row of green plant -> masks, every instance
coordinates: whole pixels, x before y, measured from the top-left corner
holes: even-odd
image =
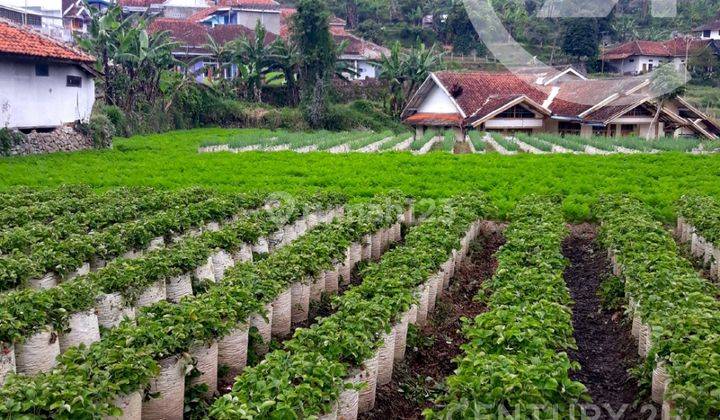
[[[192,195],[186,197],[188,202],[179,204],[172,208],[145,216],[138,219],[113,225],[101,231],[71,235],[67,238],[59,241],[47,240],[37,245],[28,253],[16,250],[9,254],[0,256],[0,291],[26,285],[27,281],[52,273],[63,275],[77,269],[95,258],[106,260],[113,259],[127,252],[146,248],[154,238],[185,232],[192,228],[197,228],[209,222],[226,220],[244,209],[259,207],[265,198],[258,194],[228,194],[212,193],[196,202]],[[185,198],[185,193],[176,193]]]
[[[709,196],[693,195],[685,195],[677,202],[678,212],[678,216],[683,218],[688,223],[706,240],[720,247],[720,203],[715,199]]]
[[[533,137],[537,138],[546,142],[560,146],[572,151],[577,152],[584,153],[586,149],[587,142],[582,138],[578,136],[563,136],[544,133],[539,133],[537,134],[533,134]]]
[[[34,206],[45,203],[50,203],[59,200],[73,198],[78,199],[82,199],[92,194],[92,190],[89,186],[77,185],[65,185],[57,187],[40,189],[22,186],[11,188],[0,193],[0,211],[4,212],[12,212],[16,209],[25,207]]]
[[[105,198],[100,195],[96,194],[88,187],[77,187],[79,191],[75,194],[70,194],[56,197],[47,201],[40,199],[25,205],[6,207],[0,209],[0,230],[4,230],[15,227],[20,227],[32,222],[47,222],[57,217],[61,216],[72,215],[76,213],[89,211],[99,204],[102,204]],[[128,188],[128,195],[132,195],[132,189]],[[62,191],[67,192],[67,187],[63,187]],[[23,193],[21,189],[18,193],[22,196]]]
[[[193,345],[210,342],[222,337],[248,320],[251,315],[264,313],[264,307],[295,282],[307,282],[344,259],[346,251],[351,243],[360,241],[363,236],[394,224],[407,205],[407,199],[401,194],[394,193],[378,197],[347,209],[342,219],[316,227],[294,242],[258,262],[240,264],[229,270],[222,282],[210,284],[202,294],[174,305],[163,301],[140,311],[136,324],[127,320],[88,348],[81,347],[69,350],[62,355],[55,370],[31,378],[12,374],[0,391],[0,415],[5,417],[34,416],[58,418],[86,418],[121,414],[113,404],[114,397],[141,390],[158,372],[158,360],[188,351]]]
[[[469,130],[468,134],[470,141],[477,152],[482,152],[487,150],[487,145],[484,140],[486,133],[475,130]]]
[[[501,146],[506,150],[510,152],[518,152],[519,148],[517,144],[502,134],[497,132],[491,132],[490,134],[493,139]]]
[[[414,135],[409,132],[404,132],[397,135],[389,141],[384,143],[379,149],[379,151],[387,151],[391,150],[400,144],[406,141]]]
[[[374,143],[387,139],[393,139],[397,137],[393,132],[389,131],[386,131],[378,133],[373,133],[364,137],[354,140],[349,143],[351,150],[356,151],[368,146]],[[407,139],[407,137],[404,138]]]
[[[447,391],[438,401],[439,407],[425,412],[426,418],[441,418],[458,419],[482,416],[492,416],[507,412],[515,418],[550,418],[554,412],[564,418],[579,415],[579,404],[588,400],[584,385],[570,378],[571,371],[580,369],[579,364],[570,360],[567,350],[577,349],[573,334],[571,299],[562,274],[567,263],[562,253],[562,244],[567,232],[561,207],[554,198],[529,196],[518,204],[511,217],[512,222],[504,233],[507,242],[497,254],[498,266],[496,274],[484,287],[476,299],[486,303],[489,310],[473,319],[464,319],[462,331],[468,342],[460,347],[464,354],[456,360],[457,366],[455,373],[446,380]]]
[[[717,371],[720,364],[720,303],[717,299],[718,288],[697,275],[689,261],[681,257],[675,241],[662,224],[654,219],[646,206],[637,200],[623,196],[607,196],[598,204],[596,214],[602,223],[600,239],[602,244],[613,253],[621,269],[626,295],[637,305],[630,309],[651,327],[651,346],[643,373],[645,382],[649,382],[652,368],[662,362],[670,378],[670,383],[665,393],[665,400],[675,402],[675,414],[683,418],[715,418],[720,415],[720,376]]]
[[[0,318],[4,321],[0,326],[0,342],[9,343],[18,342],[49,325],[56,331],[65,331],[70,316],[93,308],[96,304],[96,298],[102,294],[121,293],[127,305],[132,306],[139,295],[154,283],[190,272],[207,261],[215,250],[222,249],[228,252],[234,252],[245,244],[254,244],[260,237],[265,237],[282,228],[284,224],[291,223],[314,211],[332,208],[345,202],[345,196],[332,193],[318,193],[311,195],[294,197],[282,200],[275,206],[263,210],[247,212],[237,216],[232,222],[222,226],[219,231],[207,231],[196,237],[190,236],[171,246],[155,250],[135,259],[116,259],[98,271],[61,284],[57,287],[44,290],[29,289],[13,291],[0,295]]]
[[[364,139],[368,137],[370,134],[369,132],[358,132],[348,133],[344,136],[327,136],[319,138],[315,138],[315,142],[311,142],[306,146],[317,146],[317,150],[325,151],[334,147],[343,145],[352,142]]]
[[[702,140],[691,138],[673,138],[663,137],[658,139],[648,140],[647,139],[633,136],[614,137],[598,136],[594,136],[586,138],[577,136],[565,136],[566,141],[568,141],[591,146],[603,151],[614,152],[620,147],[641,152],[667,151],[690,152],[700,146]],[[544,139],[550,141],[549,137]]]
[[[285,343],[284,349],[269,354],[261,364],[245,371],[237,380],[231,393],[217,400],[211,408],[210,417],[220,419],[245,418],[311,418],[329,412],[345,387],[345,380],[352,368],[360,367],[364,361],[372,357],[381,345],[382,337],[419,298],[415,295],[418,286],[426,282],[452,255],[452,251],[460,249],[460,242],[474,221],[494,216],[495,210],[484,195],[471,193],[454,197],[446,202],[432,215],[406,235],[404,245],[387,252],[379,263],[369,265],[360,272],[363,282],[332,301],[334,314],[320,320],[310,328],[298,330],[292,339]]]
[[[544,152],[552,152],[553,147],[550,143],[533,135],[529,135],[524,133],[516,133],[515,137],[519,140]]]
[[[74,198],[60,199],[50,203],[44,203],[38,206],[29,206],[28,213],[39,219],[11,228],[0,230],[0,254],[16,251],[31,252],[31,248],[44,241],[61,241],[72,235],[83,235],[91,231],[98,232],[115,224],[134,220],[158,211],[195,203],[210,196],[209,192],[198,188],[192,188],[176,192],[157,191],[150,188],[135,188],[114,189],[99,195],[95,194],[80,200]],[[68,208],[63,215],[54,215],[57,208]]]
[[[409,150],[414,151],[418,151],[429,142],[439,135],[439,132],[433,129],[427,129],[422,137],[416,137],[414,141],[411,144]]]
[[[452,153],[454,149],[455,139],[455,133],[451,130],[449,130],[444,133],[443,134],[443,140],[440,146],[440,147],[442,151]]]

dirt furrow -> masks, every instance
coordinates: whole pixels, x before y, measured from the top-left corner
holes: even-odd
[[[432,406],[435,399],[442,391],[442,386],[446,377],[452,374],[456,366],[452,360],[461,354],[460,346],[465,342],[461,330],[461,317],[472,318],[485,310],[484,305],[473,300],[483,282],[493,275],[497,266],[494,255],[503,242],[502,234],[494,233],[482,233],[480,238],[472,244],[469,258],[460,266],[451,282],[450,290],[443,295],[427,325],[420,329],[411,327],[408,337],[408,347],[405,360],[395,366],[392,382],[378,388],[375,409],[362,415],[362,419],[421,419],[423,410]]]
[[[637,354],[637,346],[630,332],[630,325],[623,321],[622,313],[619,308],[615,310],[604,310],[599,292],[603,280],[611,274],[606,252],[599,248],[596,242],[596,227],[587,224],[571,227],[571,234],[563,245],[563,252],[570,262],[564,276],[574,302],[573,317],[574,334],[579,350],[570,352],[570,357],[581,364],[581,370],[572,374],[572,378],[585,384],[593,401],[586,409],[587,414],[596,419],[642,419],[657,418],[658,408],[647,401],[648,397],[637,399],[643,395],[636,379],[629,373],[629,369],[642,362]]]

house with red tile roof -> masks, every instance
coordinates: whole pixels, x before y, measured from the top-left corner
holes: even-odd
[[[661,65],[671,63],[678,69],[684,68],[689,58],[705,49],[710,47],[710,40],[705,40],[679,37],[664,41],[646,41],[642,40],[627,42],[613,47],[603,51],[600,58],[608,70],[627,75],[636,75],[650,72]]]
[[[425,130],[434,128],[455,130],[458,137],[463,139],[468,130],[493,131],[508,133],[551,133],[563,135],[599,136],[654,135],[655,127],[652,123],[658,106],[649,91],[650,80],[644,77],[606,79],[588,79],[576,72],[558,71],[544,68],[540,70],[517,69],[513,72],[466,72],[444,71],[432,73],[410,100],[402,115],[403,122],[416,128],[416,135],[422,136]],[[696,136],[716,139],[720,137],[720,124],[681,98],[663,104],[659,119],[660,136]]]
[[[23,129],[53,128],[77,121],[87,121],[91,114],[95,99],[94,78],[97,74],[93,67],[95,58],[25,26],[20,26],[5,20],[0,20],[0,127]]]
[[[693,29],[692,32],[698,39],[709,40],[720,40],[720,17],[719,17],[707,23]]]
[[[211,52],[206,47],[211,40],[220,45],[224,45],[232,41],[245,38],[253,40],[255,36],[254,30],[242,25],[222,25],[210,26],[184,19],[156,18],[150,24],[148,29],[151,34],[162,31],[169,31],[172,39],[180,44],[173,52],[174,57],[188,64],[190,72],[195,75],[197,81],[201,82],[210,75],[209,72],[217,71],[217,64],[210,57]],[[230,79],[236,76],[238,70],[235,65],[227,65],[223,70],[223,77]],[[270,44],[278,37],[268,32],[265,38],[265,45]]]
[[[347,62],[356,74],[348,78],[359,80],[373,79],[378,77],[379,69],[375,63],[381,59],[383,54],[389,56],[390,50],[384,47],[363,39],[351,33],[346,30],[346,22],[334,16],[330,20],[330,30],[336,43],[346,42],[347,46],[344,52],[340,57],[341,60]],[[284,8],[280,10],[282,18],[280,36],[287,38],[290,34],[289,26],[291,17],[296,13],[296,9],[292,8]]]

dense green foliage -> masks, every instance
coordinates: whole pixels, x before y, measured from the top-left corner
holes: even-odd
[[[95,298],[102,294],[120,293],[127,304],[133,304],[139,295],[157,281],[184,274],[203,264],[216,249],[234,252],[245,244],[253,244],[261,237],[267,236],[279,229],[285,224],[295,222],[298,218],[317,210],[331,208],[343,202],[344,198],[335,194],[317,194],[305,197],[300,196],[282,200],[275,209],[238,213],[232,222],[222,225],[220,230],[205,232],[196,237],[185,237],[172,246],[151,251],[139,258],[131,259],[119,258],[112,261],[104,268],[69,282],[63,282],[57,287],[45,290],[16,290],[0,295],[0,318],[6,321],[0,327],[0,342],[12,342],[27,337],[47,325],[53,326],[56,331],[63,331],[70,315],[95,307]]]
[[[600,240],[602,244],[614,254],[621,271],[627,297],[631,298],[636,306],[628,308],[640,316],[642,321],[651,327],[651,343],[647,363],[651,368],[662,361],[670,377],[670,383],[664,399],[675,402],[677,413],[684,418],[713,418],[720,415],[720,375],[717,370],[720,365],[720,304],[717,299],[717,288],[698,275],[689,261],[680,256],[676,243],[662,224],[654,220],[646,206],[635,200],[619,195],[602,199],[598,208],[598,215],[602,223]]]
[[[473,223],[480,219],[490,217],[494,211],[484,196],[477,194],[468,194],[451,198],[430,217],[407,234],[404,245],[387,252],[379,263],[370,265],[361,272],[363,282],[335,299],[333,305],[336,310],[333,314],[320,320],[307,329],[299,329],[292,339],[284,344],[284,349],[270,354],[262,364],[246,370],[238,379],[231,393],[216,401],[211,412],[211,418],[229,419],[247,416],[258,418],[305,418],[326,413],[344,388],[343,382],[350,370],[372,357],[382,343],[382,334],[388,332],[417,299],[415,295],[418,286],[427,281],[452,255],[452,250],[459,250],[461,240]]]
[[[454,374],[447,379],[447,393],[439,399],[439,409],[425,411],[426,418],[461,419],[480,416],[495,416],[507,412],[514,418],[553,418],[557,416],[571,418],[579,415],[578,405],[588,398],[584,385],[569,378],[570,371],[580,369],[579,363],[570,361],[567,350],[577,349],[573,335],[571,299],[563,277],[566,261],[562,254],[562,242],[568,234],[560,206],[551,199],[530,196],[522,200],[511,216],[511,223],[504,233],[507,242],[497,254],[498,266],[495,276],[486,284],[477,299],[487,302],[489,310],[473,319],[464,319],[462,331],[468,342],[460,347],[464,354],[456,360],[457,368]]]
[[[643,200],[665,221],[674,222],[674,202],[684,194],[695,193],[720,197],[720,185],[715,174],[720,173],[720,159],[715,155],[699,156],[680,154],[590,156],[586,155],[535,155],[501,156],[497,154],[477,155],[454,155],[436,152],[421,157],[400,153],[330,155],[326,154],[297,154],[292,152],[231,154],[223,153],[197,154],[200,143],[206,140],[228,142],[234,139],[272,137],[272,131],[204,129],[116,140],[113,150],[39,156],[6,158],[0,162],[0,191],[20,185],[55,186],[63,184],[85,184],[101,189],[122,185],[140,185],[175,189],[198,185],[229,191],[295,192],[324,189],[341,191],[355,198],[369,197],[381,192],[397,189],[419,198],[444,198],[463,191],[484,190],[505,216],[520,198],[530,193],[562,194],[565,213],[570,220],[587,220],[592,218],[590,207],[602,193],[627,193]],[[35,193],[28,195],[5,193],[9,200],[31,200]]]
[[[493,0],[489,2],[511,36],[544,62],[576,60],[580,57],[587,57],[589,69],[600,68],[594,63],[601,40],[613,43],[642,39],[663,40],[671,38],[674,33],[687,33],[692,29],[710,20],[720,12],[720,4],[711,0],[681,0],[677,2],[678,8],[676,18],[665,18],[653,17],[651,1],[620,0],[608,16],[588,19],[539,17],[538,13],[547,2],[540,0]],[[382,1],[378,0],[329,0],[330,8],[336,15],[346,18],[350,27],[366,38],[387,45],[399,39],[405,46],[414,45],[418,39],[428,45],[438,42],[453,46],[456,53],[467,54],[476,51],[483,55],[486,51],[469,21],[464,0],[425,0],[421,1],[403,0]],[[423,16],[433,16],[432,24],[423,24]],[[578,4],[578,10],[592,5]]]
[[[256,207],[260,201],[257,196],[242,194],[219,195],[210,191],[192,190],[178,192],[173,196],[168,196],[162,211],[156,212],[149,211],[140,215],[134,219],[110,225],[106,228],[88,232],[72,233],[61,239],[46,239],[23,248],[13,245],[8,252],[0,256],[0,290],[25,286],[26,282],[34,278],[40,278],[49,272],[64,275],[78,269],[95,258],[106,260],[120,256],[127,252],[146,248],[154,238],[187,232],[190,228],[198,228],[209,222],[221,220],[231,217],[244,209]]]
[[[720,245],[720,203],[715,199],[711,197],[694,195],[690,196],[686,195],[679,200],[677,205],[678,209],[678,216],[681,217],[694,228],[696,232],[706,240],[716,245]]]
[[[174,305],[164,301],[141,310],[135,322],[128,320],[105,334],[102,340],[86,348],[70,349],[60,357],[58,367],[51,372],[30,378],[12,374],[0,391],[0,413],[5,417],[32,415],[60,418],[82,418],[119,413],[112,406],[113,397],[142,389],[157,372],[159,360],[188,351],[194,344],[210,342],[223,337],[254,314],[264,314],[264,307],[295,282],[308,282],[343,259],[350,244],[360,240],[363,236],[391,226],[406,209],[406,197],[396,193],[377,197],[365,203],[349,208],[341,219],[316,227],[294,242],[256,263],[239,264],[226,272],[222,282],[209,285],[203,293]],[[67,401],[65,395],[84,396]]]

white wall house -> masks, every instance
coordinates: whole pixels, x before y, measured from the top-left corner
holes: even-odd
[[[618,45],[603,52],[601,58],[605,71],[628,75],[635,75],[649,73],[661,65],[672,63],[677,70],[683,69],[690,57],[708,46],[708,40],[684,38],[674,38],[666,41],[633,41]]]
[[[720,18],[699,27],[693,29],[693,33],[697,38],[705,40],[720,40]]]
[[[649,56],[640,56],[632,56],[624,59],[608,61],[608,64],[612,65],[617,72],[621,74],[644,74],[652,71],[661,65],[669,63],[673,63],[674,67],[679,71],[685,66],[685,58],[677,57]]]
[[[0,126],[9,128],[28,129],[53,128],[77,121],[87,121],[91,114],[95,99],[94,71],[91,67],[94,59],[59,42],[28,29],[19,27],[4,21],[0,21],[0,37],[11,42],[0,45]]]

